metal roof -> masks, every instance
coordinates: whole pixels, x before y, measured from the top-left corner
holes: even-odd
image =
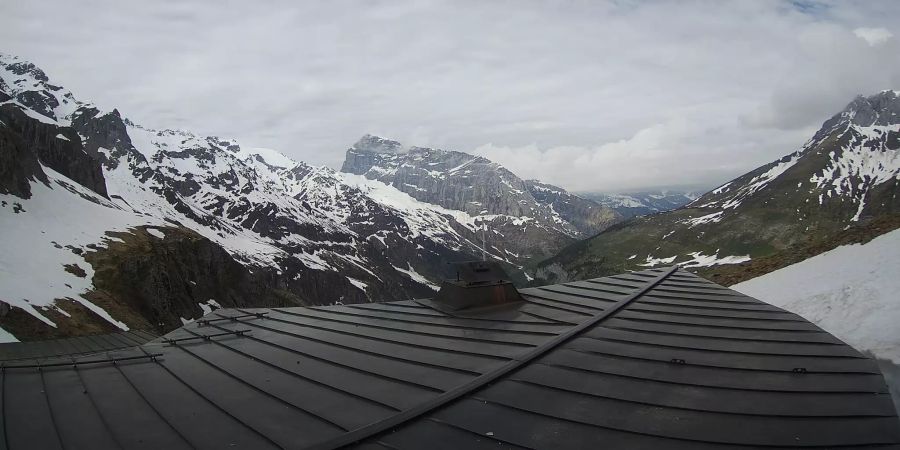
[[[68,338],[15,343],[0,343],[0,362],[24,359],[37,359],[61,356],[84,355],[139,346],[158,337],[143,331],[136,330],[130,331]]]
[[[677,269],[658,269],[591,280],[521,290],[524,302],[452,313],[427,300],[324,307],[220,310],[141,347],[88,356],[5,362],[2,371],[2,443],[9,449],[56,448],[338,448],[551,448],[866,447],[900,447],[900,422],[876,363],[800,317]]]

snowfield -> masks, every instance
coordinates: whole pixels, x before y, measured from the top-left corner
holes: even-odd
[[[801,315],[861,351],[868,351],[880,358],[900,364],[900,230],[895,230],[862,245],[843,246],[776,271],[735,285],[730,288]]]

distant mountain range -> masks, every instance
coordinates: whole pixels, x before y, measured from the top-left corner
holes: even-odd
[[[799,149],[716,188],[680,209],[648,216],[634,218],[609,228],[593,238],[577,243],[539,264],[538,277],[546,281],[586,278],[661,265],[679,264],[685,267],[701,269],[713,266],[744,263],[838,237],[845,230],[900,213],[900,97],[896,91],[884,91],[868,97],[857,97],[844,109],[825,122],[819,131]]]
[[[679,208],[695,200],[701,196],[704,191],[690,190],[654,190],[650,191],[641,191],[622,193],[579,193],[578,195],[612,209],[625,218],[645,215],[668,211]]]
[[[0,236],[0,326],[20,338],[81,334],[123,327],[165,332],[215,307],[369,302],[431,296],[442,278],[450,276],[449,262],[486,257],[502,261],[516,279],[526,280],[525,263],[550,256],[563,247],[607,227],[620,217],[613,211],[549,185],[522,180],[498,164],[465,153],[421,148],[406,149],[393,141],[367,135],[348,151],[343,173],[291,160],[277,151],[245,147],[233,140],[176,130],[157,130],[133,123],[116,110],[106,111],[80,100],[29,62],[0,54]]]

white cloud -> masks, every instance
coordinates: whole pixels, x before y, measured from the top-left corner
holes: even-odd
[[[883,28],[868,28],[863,27],[853,30],[854,34],[863,39],[870,45],[873,46],[881,44],[894,36],[891,32]]]
[[[427,0],[411,2],[274,2],[264,8],[247,1],[122,2],[117,0],[8,2],[0,15],[0,50],[29,58],[76,94],[152,127],[173,127],[236,138],[252,146],[274,148],[294,158],[339,168],[344,150],[364,133],[382,134],[409,144],[481,152],[523,173],[575,189],[617,189],[649,184],[715,184],[797,148],[819,124],[857,95],[900,88],[900,48],[895,38],[872,46],[855,31],[881,28],[896,35],[900,17],[900,2],[871,1],[583,2],[478,2]]]

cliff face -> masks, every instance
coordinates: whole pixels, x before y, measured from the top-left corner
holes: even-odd
[[[47,182],[47,178],[42,169],[36,154],[31,151],[27,143],[21,134],[6,126],[6,122],[0,119],[0,170],[0,193],[5,193],[24,198],[31,198],[31,181]],[[0,114],[4,113],[2,107],[0,107]]]
[[[536,257],[548,256],[576,239],[596,233],[618,220],[618,215],[610,209],[568,193],[564,189],[534,180],[525,181],[504,167],[487,159],[461,152],[417,147],[405,148],[398,142],[366,135],[348,150],[341,171],[359,175],[388,184],[418,200],[462,213],[487,226],[491,245],[513,254],[513,260],[523,264]]]
[[[45,166],[105,197],[108,195],[100,162],[86,153],[78,135],[73,129],[42,121],[26,113],[24,109],[14,104],[1,104],[0,109],[0,121],[9,142],[12,151],[18,152],[20,158],[33,160],[33,158],[25,156],[21,148],[26,148]],[[20,170],[25,170],[22,165],[30,166],[34,172],[33,162],[24,162],[19,164],[12,160],[11,165],[20,166]]]
[[[583,238],[596,234],[621,219],[620,214],[611,208],[599,206],[597,202],[570,193],[559,187],[535,180],[526,180],[525,185],[528,191],[538,203],[549,206],[562,219],[572,224],[580,233]]]

